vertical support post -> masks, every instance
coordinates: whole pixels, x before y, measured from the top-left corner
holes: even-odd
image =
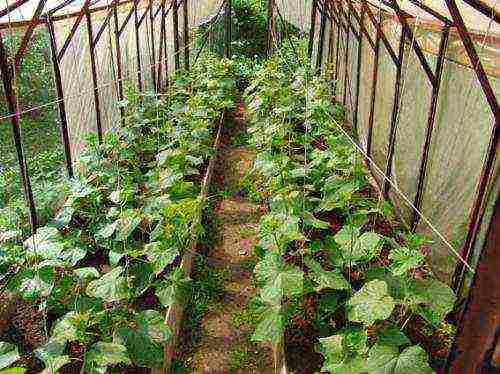
[[[189,41],[190,43],[189,34],[189,27],[188,0],[184,0],[183,13],[183,23],[184,45],[184,67],[186,71],[188,71],[190,66],[190,56]]]
[[[317,12],[318,8],[317,0],[313,0],[312,6],[311,17],[311,22],[309,38],[308,47],[308,56],[309,60],[311,60],[313,51],[314,43],[315,30],[316,24],[315,26],[317,16]]]
[[[468,232],[462,248],[463,257],[466,262],[470,260],[479,229],[481,225],[484,214],[483,207],[489,181],[496,157],[498,147],[500,131],[500,110],[496,96],[491,85],[472,41],[470,35],[454,0],[445,0],[458,32],[478,79],[494,117],[494,121],[491,127],[490,139],[475,194],[474,202],[470,214]],[[453,278],[453,288],[456,292],[461,289],[463,284],[465,268],[464,263],[458,262]]]
[[[402,30],[399,43],[398,60],[396,66],[396,70],[395,89],[393,106],[389,139],[389,146],[386,167],[386,176],[391,179],[392,168],[395,148],[397,125],[401,101],[401,80],[403,63],[405,46],[405,35]],[[384,181],[383,192],[384,195],[387,199],[390,188],[390,184],[387,178]]]
[[[71,153],[67,120],[61,74],[58,56],[57,44],[54,29],[53,21],[48,15],[46,22],[46,24],[49,34],[51,53],[51,57],[53,65],[55,85],[58,101],[58,106],[60,121],[60,132],[65,154],[67,172],[70,179],[74,176]]]
[[[151,77],[153,88],[156,92],[157,89],[156,80],[156,67],[157,63],[156,58],[155,36],[154,19],[154,13],[153,4],[154,3],[150,3],[149,10],[150,25],[151,43],[151,57],[152,61],[150,61],[151,63]],[[154,1],[150,0],[150,2]]]
[[[38,226],[36,208],[31,186],[27,165],[24,154],[21,137],[20,121],[20,117],[15,88],[13,85],[13,67],[9,64],[6,50],[3,41],[3,35],[0,33],[0,69],[8,110],[11,116],[12,133],[17,155],[20,172],[21,180],[29,214],[29,221],[34,235]]]
[[[268,0],[267,25],[267,56],[270,57],[273,53],[273,44],[275,27],[274,22],[274,14],[275,0]]]
[[[225,57],[230,59],[231,55],[232,30],[232,0],[226,0],[225,17]]]
[[[327,18],[325,9],[324,8],[321,12],[320,30],[319,35],[318,48],[318,52],[316,58],[316,74],[320,76],[322,65],[323,60],[324,44],[325,36],[326,22]]]
[[[91,69],[93,88],[94,101],[96,113],[96,120],[98,139],[99,143],[103,142],[102,141],[102,127],[100,107],[100,102],[98,85],[97,70],[95,58],[95,46],[93,42],[93,30],[90,12],[88,6],[85,10],[86,21],[87,23],[87,27],[91,66]]]
[[[165,0],[161,4],[161,11],[160,34],[160,40],[159,51],[158,62],[159,64],[158,69],[157,80],[155,83],[157,92],[161,92],[162,88],[162,69],[164,62],[163,58],[164,48],[166,53],[166,47],[163,36],[164,36],[165,22],[165,12],[164,14],[165,6]]]
[[[141,92],[143,91],[142,76],[141,56],[140,49],[140,43],[139,24],[138,9],[138,5],[139,1],[134,2],[134,24],[135,34],[136,50],[137,72],[138,83],[139,91]]]
[[[415,196],[414,205],[420,211],[425,181],[431,141],[435,124],[437,107],[439,92],[440,92],[441,80],[450,29],[450,25],[446,25],[443,30],[440,43],[436,68],[435,79],[432,85],[432,93],[430,107],[427,124],[425,140],[423,147],[418,179],[417,191]],[[416,210],[413,211],[411,226],[411,230],[415,231],[418,225],[420,217]]]
[[[168,58],[168,53],[166,37],[166,13],[165,6],[164,4],[162,11],[162,25],[161,36],[163,43],[165,57],[164,55],[165,76],[165,82],[168,88],[169,83],[168,74],[169,69]]]
[[[339,73],[339,66],[340,42],[341,22],[340,17],[338,17],[337,29],[336,40],[336,55],[335,60],[334,81],[334,87],[333,94],[334,100],[336,103],[337,95],[337,85]]]
[[[175,69],[177,72],[180,68],[180,57],[179,52],[180,54],[179,48],[180,50],[179,43],[179,34],[178,13],[178,0],[173,0],[172,9],[173,30],[174,32],[174,51]]]
[[[500,254],[498,250],[500,246],[500,198],[498,194],[489,226],[484,246],[481,251],[463,311],[457,324],[457,332],[443,372],[450,373],[492,373],[496,370],[487,364],[488,352],[496,349],[500,332],[498,324],[498,312],[500,305],[500,289],[498,285],[498,270],[500,266]]]
[[[359,111],[360,84],[361,73],[362,55],[363,35],[364,21],[365,13],[365,9],[366,8],[362,7],[361,12],[359,23],[358,53],[357,58],[357,65],[356,76],[357,74],[356,83],[356,89],[355,108],[353,121],[354,131],[358,131]]]
[[[345,67],[344,75],[343,94],[343,106],[345,106],[347,101],[347,91],[348,79],[349,65],[348,67],[349,61],[349,46],[351,22],[351,10],[349,7],[347,19],[346,36],[345,62],[344,60]]]
[[[328,52],[327,67],[328,71],[330,74],[329,78],[331,81],[332,84],[333,82],[333,77],[332,73],[334,72],[330,69],[332,69],[333,61],[333,45],[334,39],[333,41],[334,20],[333,16],[332,16],[329,21],[329,33]]]
[[[374,64],[372,74],[372,85],[370,105],[369,120],[368,124],[367,143],[367,147],[366,152],[368,157],[371,157],[371,153],[373,132],[374,113],[375,109],[376,94],[378,78],[378,67],[380,44],[381,39],[379,30],[377,29],[376,35],[374,55]],[[369,159],[368,161],[369,165],[370,163]]]
[[[117,81],[118,91],[118,99],[122,102],[124,98],[123,91],[123,81],[122,62],[122,58],[121,49],[119,28],[118,15],[117,9],[118,5],[115,3],[114,12],[114,21],[115,31],[114,29],[115,39],[117,60],[117,75],[118,83]],[[125,115],[124,108],[120,104],[120,114],[122,125],[124,125]]]

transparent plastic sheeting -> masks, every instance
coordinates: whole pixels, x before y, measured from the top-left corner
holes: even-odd
[[[87,27],[85,20],[82,20],[77,32],[73,38],[61,62],[61,66],[64,96],[66,106],[72,153],[75,158],[85,145],[86,135],[97,130]],[[140,74],[144,91],[154,91],[153,74],[164,83],[167,75],[174,70],[174,52],[172,11],[169,12],[165,19],[166,48],[167,58],[162,51],[162,59],[159,63],[161,32],[161,10],[154,19],[152,29],[149,13],[144,19],[139,28],[139,44],[140,66],[138,65],[134,16],[130,19],[120,37],[123,83],[125,90],[128,86],[137,87]],[[104,131],[119,124],[118,94],[115,31],[114,21],[112,18],[98,42],[95,50],[102,126]],[[189,1],[188,13],[190,30],[204,22],[216,13],[223,0]],[[56,37],[60,46],[70,31],[75,19],[69,19],[55,22]],[[92,22],[94,37],[105,18],[108,10],[92,13]],[[183,49],[183,4],[178,9],[181,62],[184,55]],[[132,5],[119,7],[119,26],[122,25]],[[147,2],[143,2],[139,7],[138,14],[139,19],[146,10]],[[155,14],[161,1],[153,4],[153,14]],[[151,30],[154,37],[154,53],[151,39]],[[192,40],[190,51],[193,56],[194,46]],[[160,72],[160,64],[162,77],[158,76]],[[165,9],[171,5],[167,3]]]
[[[312,0],[275,0],[276,5],[279,9],[281,14],[286,21],[292,24],[296,27],[303,31],[307,31],[310,27],[310,22],[312,6]]]
[[[456,249],[460,250],[467,233],[469,217],[491,132],[493,117],[482,90],[473,70],[469,65],[461,40],[455,33],[451,33],[446,53],[434,130],[431,144],[421,211]],[[419,171],[431,99],[431,86],[417,57],[407,41],[402,71],[400,112],[398,116],[394,158],[391,179],[410,201],[414,201],[417,188]],[[396,68],[382,41],[380,46],[372,141],[372,156],[378,167],[385,172],[389,135],[394,99]],[[361,53],[358,129],[361,142],[366,150],[374,61],[374,52],[365,38]],[[429,260],[434,271],[443,281],[450,282],[458,259],[435,233],[422,220],[417,230],[431,238],[433,242],[429,247]],[[487,72],[494,91],[500,96],[499,62],[500,50],[498,35],[494,35],[490,28],[489,35],[475,35],[476,47]],[[482,247],[499,187],[499,164],[497,160],[487,198],[486,211],[474,251],[473,266]],[[352,120],[357,74],[357,42],[350,32],[346,105]],[[424,50],[432,69],[436,66],[440,34],[419,24],[417,29],[416,38]],[[340,30],[337,89],[337,101],[343,101],[345,66],[346,31]],[[393,49],[397,53],[401,30],[396,18],[386,16],[383,20],[383,29]],[[398,207],[404,221],[410,222],[412,211],[395,190],[391,188],[391,197]],[[337,27],[333,27],[332,44],[330,62],[335,63]],[[375,28],[367,21],[367,30],[375,41]],[[382,175],[374,175],[378,181],[382,181]]]

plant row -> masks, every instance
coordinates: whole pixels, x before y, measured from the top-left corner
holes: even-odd
[[[428,355],[433,366],[439,363],[441,348],[445,353],[454,329],[444,321],[454,304],[455,296],[449,287],[437,279],[426,264],[424,249],[427,242],[424,237],[410,232],[396,222],[391,206],[377,194],[362,160],[353,146],[350,137],[356,137],[344,120],[344,109],[331,102],[331,84],[314,74],[307,65],[303,46],[299,50],[301,62],[288,50],[282,50],[259,70],[245,93],[250,122],[250,141],[257,153],[252,176],[256,193],[268,202],[269,212],[260,221],[260,260],[255,269],[255,277],[260,289],[256,302],[263,314],[253,334],[254,341],[268,341],[278,346],[284,343],[289,362],[299,362],[305,372],[313,372],[314,362],[308,361],[307,347],[316,352],[319,371],[331,373],[432,373]]]
[[[179,266],[183,254],[192,240],[191,230],[201,231],[201,227],[192,227],[201,204],[200,187],[209,159],[213,154],[214,133],[224,111],[233,106],[235,93],[232,62],[207,55],[191,71],[177,74],[164,95],[140,95],[130,91],[126,101],[119,103],[125,107],[127,114],[124,126],[120,125],[106,133],[101,144],[94,137],[89,140],[88,149],[78,160],[78,176],[70,182],[69,193],[63,208],[51,223],[38,229],[35,235],[22,241],[15,231],[2,233],[0,264],[4,275],[1,280],[4,289],[38,306],[46,318],[39,328],[48,330],[48,340],[33,353],[43,362],[44,373],[81,370],[86,373],[104,373],[113,368],[135,366],[153,368],[162,367],[164,346],[169,341],[171,333],[165,323],[165,311],[190,283]],[[28,350],[16,341],[0,342],[0,370],[13,364]]]

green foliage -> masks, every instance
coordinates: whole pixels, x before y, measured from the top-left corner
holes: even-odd
[[[405,333],[407,320],[417,314],[437,327],[452,309],[456,297],[448,286],[436,280],[425,264],[425,257],[421,249],[426,240],[418,235],[402,232],[389,236],[382,235],[376,223],[382,220],[392,223],[392,210],[372,192],[363,165],[350,141],[339,128],[343,124],[345,110],[330,102],[330,89],[328,83],[311,72],[305,59],[305,43],[298,44],[299,62],[286,47],[257,71],[245,93],[251,126],[249,142],[257,153],[250,182],[261,186],[257,193],[269,202],[269,213],[263,216],[260,223],[260,239],[261,261],[255,266],[255,278],[260,287],[259,300],[262,316],[253,334],[254,341],[268,341],[274,344],[282,342],[285,329],[305,315],[310,316],[310,310],[301,310],[304,304],[315,305],[314,321],[303,320],[303,325],[312,324],[321,334],[318,346],[325,359],[322,371],[332,373],[389,373],[432,372],[427,362],[427,353],[418,345],[412,345]]]
[[[94,136],[89,138],[88,148],[78,160],[78,174],[68,187],[64,205],[52,222],[39,228],[35,235],[24,239],[20,231],[0,229],[0,267],[9,271],[0,285],[38,303],[56,318],[48,342],[35,353],[45,363],[45,372],[55,372],[68,363],[81,363],[80,357],[73,357],[69,344],[78,344],[85,349],[83,368],[84,373],[104,373],[116,365],[132,365],[151,368],[162,366],[164,346],[170,338],[170,332],[164,322],[164,310],[177,298],[184,297],[189,281],[178,266],[178,259],[189,246],[199,228],[193,224],[204,202],[200,198],[201,172],[211,156],[216,126],[226,110],[234,106],[235,84],[232,62],[208,55],[189,72],[179,72],[160,102],[155,96],[130,94],[126,102],[121,103],[126,109],[126,124],[105,133],[101,145]]]

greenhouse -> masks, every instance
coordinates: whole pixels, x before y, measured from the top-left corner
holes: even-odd
[[[500,120],[500,3],[496,0],[3,0],[0,9],[0,374],[43,373],[196,373],[355,374],[500,373],[500,170],[498,151]]]

